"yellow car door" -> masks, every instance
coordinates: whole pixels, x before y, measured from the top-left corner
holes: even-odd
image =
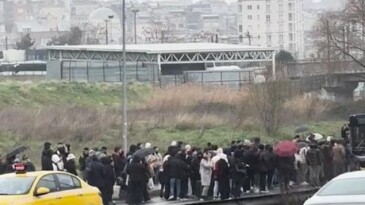
[[[80,188],[76,185],[71,175],[66,173],[58,173],[56,174],[55,174],[59,187],[59,191],[61,199],[60,200],[62,205],[69,205],[74,204],[76,205],[83,204],[82,200],[82,196]]]
[[[82,202],[80,205],[103,205],[102,200],[100,195],[100,191],[97,188],[89,186],[89,185],[84,182],[81,181],[78,177],[72,176],[73,181],[76,187],[78,188],[77,191],[79,194],[81,198]]]
[[[42,187],[47,188],[50,190],[50,193],[40,196],[34,196],[34,205],[61,205],[61,195],[59,191],[59,187],[57,186],[56,179],[54,175],[55,174],[49,174],[42,177],[41,178],[38,182],[35,188],[35,191],[39,189],[38,188]]]

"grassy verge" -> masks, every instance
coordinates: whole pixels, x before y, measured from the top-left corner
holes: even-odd
[[[321,106],[321,112],[317,112],[318,104],[306,103],[304,98],[292,102],[286,111],[289,117],[277,136],[266,136],[255,115],[254,109],[250,100],[244,90],[234,90],[222,87],[216,88],[204,88],[197,86],[185,86],[162,89],[141,85],[134,84],[128,86],[129,124],[129,135],[130,143],[145,142],[150,142],[164,150],[172,140],[178,140],[196,146],[204,147],[208,141],[221,146],[227,146],[232,139],[249,139],[260,135],[265,143],[274,143],[279,140],[292,138],[296,127],[305,124],[310,128],[309,132],[319,132],[323,134],[339,137],[341,125],[345,122],[340,120],[329,121],[317,120],[326,118],[322,111],[331,111],[325,106]],[[64,142],[70,143],[73,147],[73,152],[78,156],[84,146],[93,147],[107,146],[110,150],[116,145],[121,144],[120,132],[121,116],[120,118],[121,86],[113,84],[99,84],[52,82],[22,82],[6,81],[0,83],[0,153],[4,153],[13,147],[21,144],[30,146],[28,153],[32,160],[39,164],[41,148],[45,140],[53,143]],[[314,115],[307,115],[308,111],[318,114]],[[337,113],[342,109],[336,108]]]

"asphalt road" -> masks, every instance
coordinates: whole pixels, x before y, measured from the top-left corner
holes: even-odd
[[[162,199],[158,197],[154,197],[156,198],[152,198],[150,202],[146,203],[146,205],[151,205],[155,204],[162,205],[182,205],[187,203],[190,202],[190,203],[194,202],[198,202],[198,200],[192,200],[176,201],[167,201]],[[123,201],[116,201],[116,205],[124,205],[127,204]]]

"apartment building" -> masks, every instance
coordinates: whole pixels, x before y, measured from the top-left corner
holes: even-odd
[[[238,0],[238,26],[240,43],[250,45],[271,47],[276,48],[279,50],[286,50],[290,52],[298,59],[304,59],[304,40],[303,17],[303,0]]]

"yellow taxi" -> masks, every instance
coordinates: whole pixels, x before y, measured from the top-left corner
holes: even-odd
[[[102,205],[102,201],[100,191],[96,188],[89,185],[79,178],[71,174],[65,172],[45,171],[30,172],[26,173],[23,171],[24,166],[19,165],[15,167],[16,173],[0,175],[0,205]]]

